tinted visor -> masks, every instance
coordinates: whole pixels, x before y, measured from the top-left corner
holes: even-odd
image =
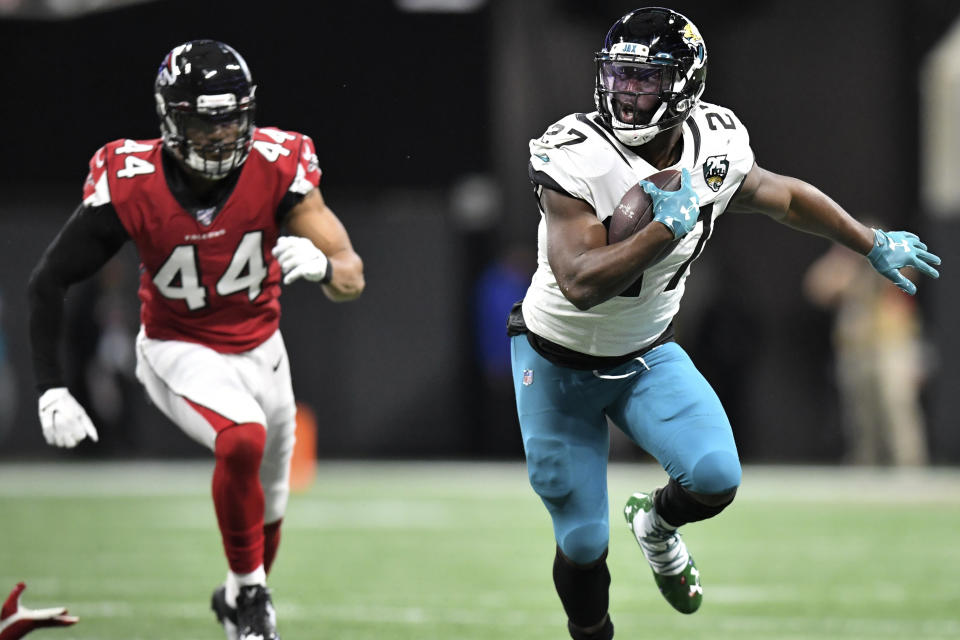
[[[675,66],[667,64],[643,62],[628,62],[620,60],[605,60],[600,62],[599,75],[600,73],[601,92],[612,115],[622,123],[635,126],[648,125],[666,95],[671,91],[675,74]]]
[[[600,71],[603,88],[609,91],[651,94],[657,95],[673,86],[674,67],[666,65],[653,63],[637,63],[609,60],[600,62]]]

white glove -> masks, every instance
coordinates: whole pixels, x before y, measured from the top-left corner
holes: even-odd
[[[69,626],[76,623],[80,618],[67,615],[67,610],[61,607],[35,610],[24,607],[19,602],[20,596],[26,587],[24,583],[19,582],[8,597],[0,610],[0,640],[17,640],[36,628],[63,626]]]
[[[296,236],[280,236],[272,252],[279,263],[284,274],[283,284],[288,285],[300,278],[312,281],[325,281],[329,268],[329,262],[325,254],[307,238]]]
[[[71,448],[86,437],[98,442],[98,435],[95,428],[83,407],[77,402],[65,387],[50,388],[40,396],[39,403],[39,416],[44,436],[48,444],[55,446]]]

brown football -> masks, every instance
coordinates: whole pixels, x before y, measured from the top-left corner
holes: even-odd
[[[652,199],[642,188],[638,183],[629,189],[623,196],[610,218],[610,223],[608,227],[608,244],[619,242],[627,238],[647,226],[653,219]],[[679,189],[681,184],[681,172],[673,169],[667,169],[651,175],[644,179],[667,191],[675,191]],[[666,246],[659,258],[666,256],[676,246],[678,239]]]

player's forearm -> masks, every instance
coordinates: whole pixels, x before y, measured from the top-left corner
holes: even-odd
[[[323,285],[323,291],[330,300],[337,302],[343,302],[353,300],[359,297],[365,288],[365,282],[362,259],[352,250],[344,250],[327,257],[332,271],[332,276],[330,282]]]
[[[789,207],[784,215],[777,219],[783,224],[802,231],[824,237],[864,255],[870,251],[873,245],[874,235],[870,229],[856,220],[835,202],[815,187],[799,180],[791,179],[790,189],[791,195]]]
[[[551,265],[561,290],[565,297],[580,310],[586,310],[619,295],[636,281],[673,238],[672,232],[665,226],[659,223],[650,225],[623,241],[590,249],[568,259],[551,260]]]
[[[62,373],[58,356],[63,314],[64,299],[66,288],[58,285],[48,272],[40,266],[32,273],[28,286],[28,294],[30,341],[36,387],[39,393],[54,387],[64,386]]]

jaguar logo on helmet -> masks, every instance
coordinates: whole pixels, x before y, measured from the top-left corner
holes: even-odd
[[[600,120],[621,143],[630,146],[639,146],[647,143],[659,134],[682,124],[693,110],[705,89],[707,58],[705,42],[698,29],[683,15],[663,7],[648,7],[629,12],[612,25],[604,39],[603,48],[594,55],[595,65],[594,99]],[[641,79],[659,77],[659,87],[642,84]]]
[[[710,189],[715,192],[719,191],[729,171],[729,162],[726,155],[717,155],[706,158],[703,165],[703,171],[705,182]]]
[[[702,64],[705,56],[705,47],[703,39],[696,27],[692,23],[687,22],[682,32],[681,38],[695,53],[696,60],[695,65]]]
[[[688,22],[684,25],[682,39],[689,44],[696,45],[704,40],[696,28],[692,23]]]

